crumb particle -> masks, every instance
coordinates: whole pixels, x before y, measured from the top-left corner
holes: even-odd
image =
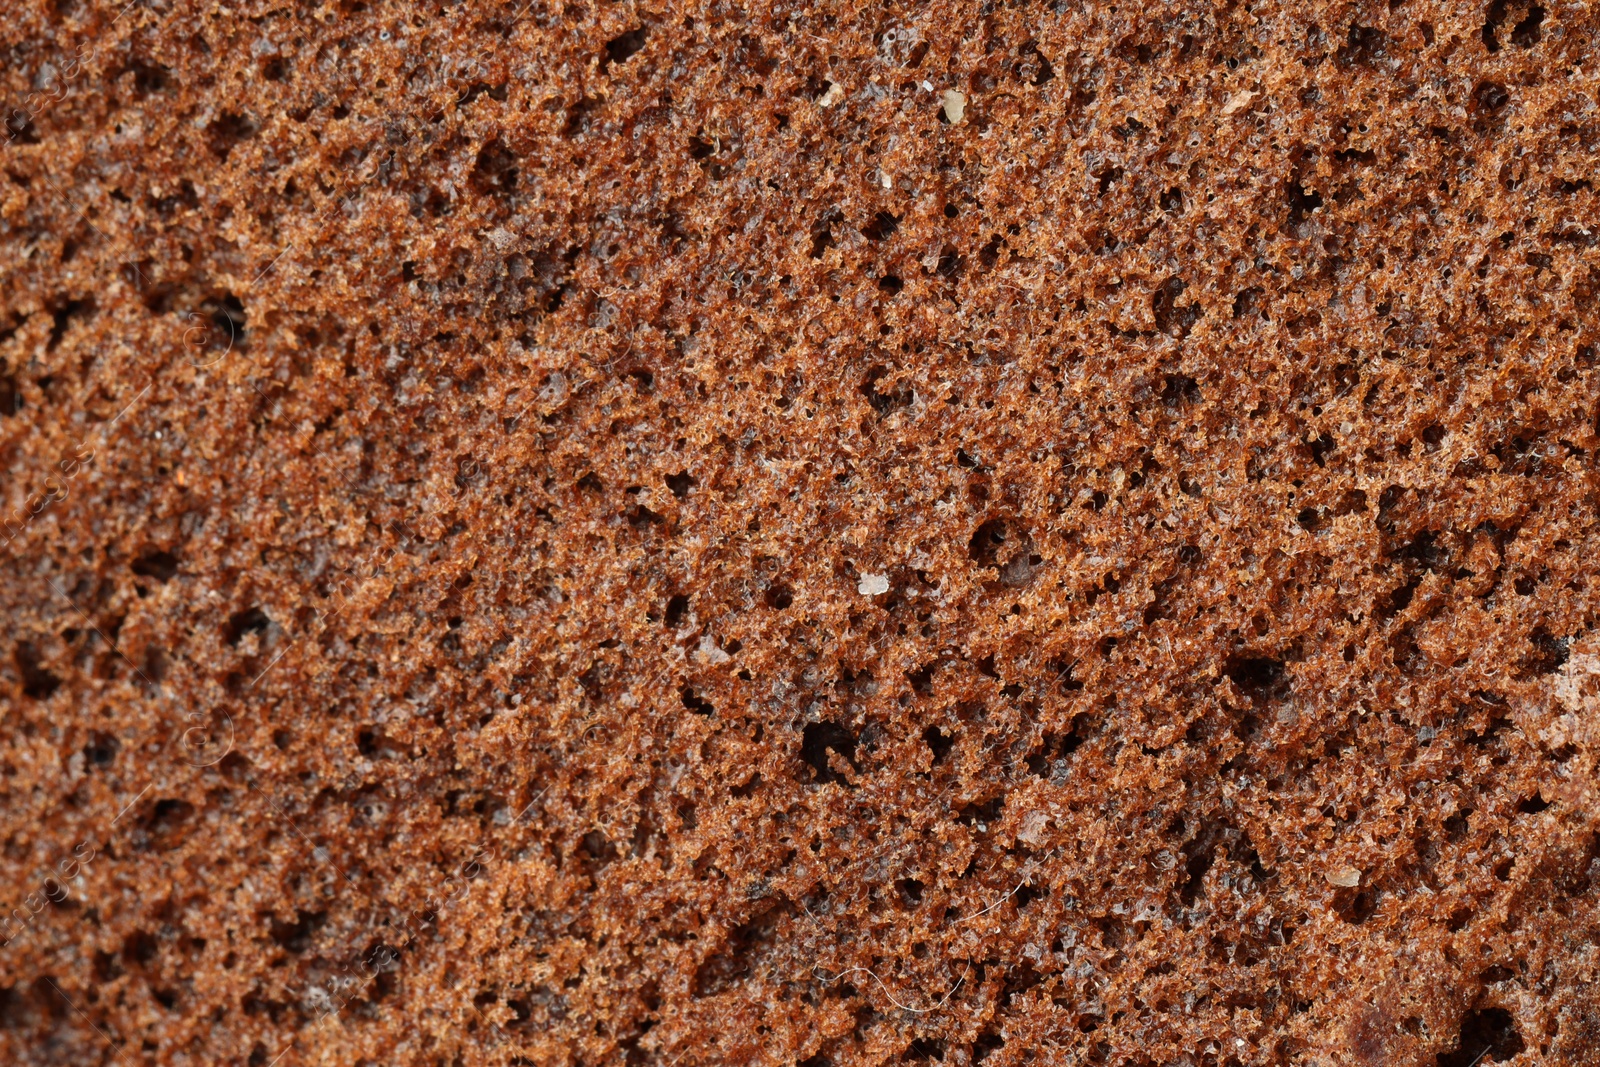
[[[958,90],[948,89],[942,93],[942,108],[945,118],[952,124],[960,123],[963,119],[968,98]]]
[[[1248,107],[1259,94],[1252,90],[1241,90],[1230,97],[1221,110],[1222,116],[1231,116]]]
[[[1360,884],[1362,874],[1358,869],[1348,866],[1340,866],[1328,870],[1325,874],[1327,881],[1333,885],[1345,888],[1353,888]]]

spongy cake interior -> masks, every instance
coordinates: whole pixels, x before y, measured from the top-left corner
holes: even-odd
[[[1578,3],[943,5],[384,4],[93,7],[32,5],[1,31],[11,139],[0,153],[0,449],[5,455],[0,857],[0,1046],[10,1063],[791,1064],[1592,1064],[1598,1055],[1595,588],[1597,27]]]

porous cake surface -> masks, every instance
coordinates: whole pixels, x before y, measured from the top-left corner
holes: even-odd
[[[1587,1065],[1600,1062],[1600,646],[1596,626],[1600,75],[1592,7],[1578,2],[1192,3],[729,4],[17,0],[0,26],[6,137],[0,156],[0,616],[0,1062],[27,1065],[1083,1064],[1128,1067]]]

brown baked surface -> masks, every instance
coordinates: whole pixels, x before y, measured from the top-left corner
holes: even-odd
[[[0,152],[0,452],[5,466],[0,668],[0,1062],[20,1064],[823,1065],[1590,1065],[1600,1062],[1600,646],[1596,626],[1600,75],[1592,8],[1575,2],[1024,5],[321,4],[25,0],[0,21],[9,141]]]

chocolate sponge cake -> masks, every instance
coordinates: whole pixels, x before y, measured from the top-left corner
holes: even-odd
[[[780,3],[19,0],[1,21],[0,485],[0,1063],[42,1065],[1076,1065],[1102,1067],[1579,1067],[1600,1062],[1600,484],[1599,15],[1579,1]]]

